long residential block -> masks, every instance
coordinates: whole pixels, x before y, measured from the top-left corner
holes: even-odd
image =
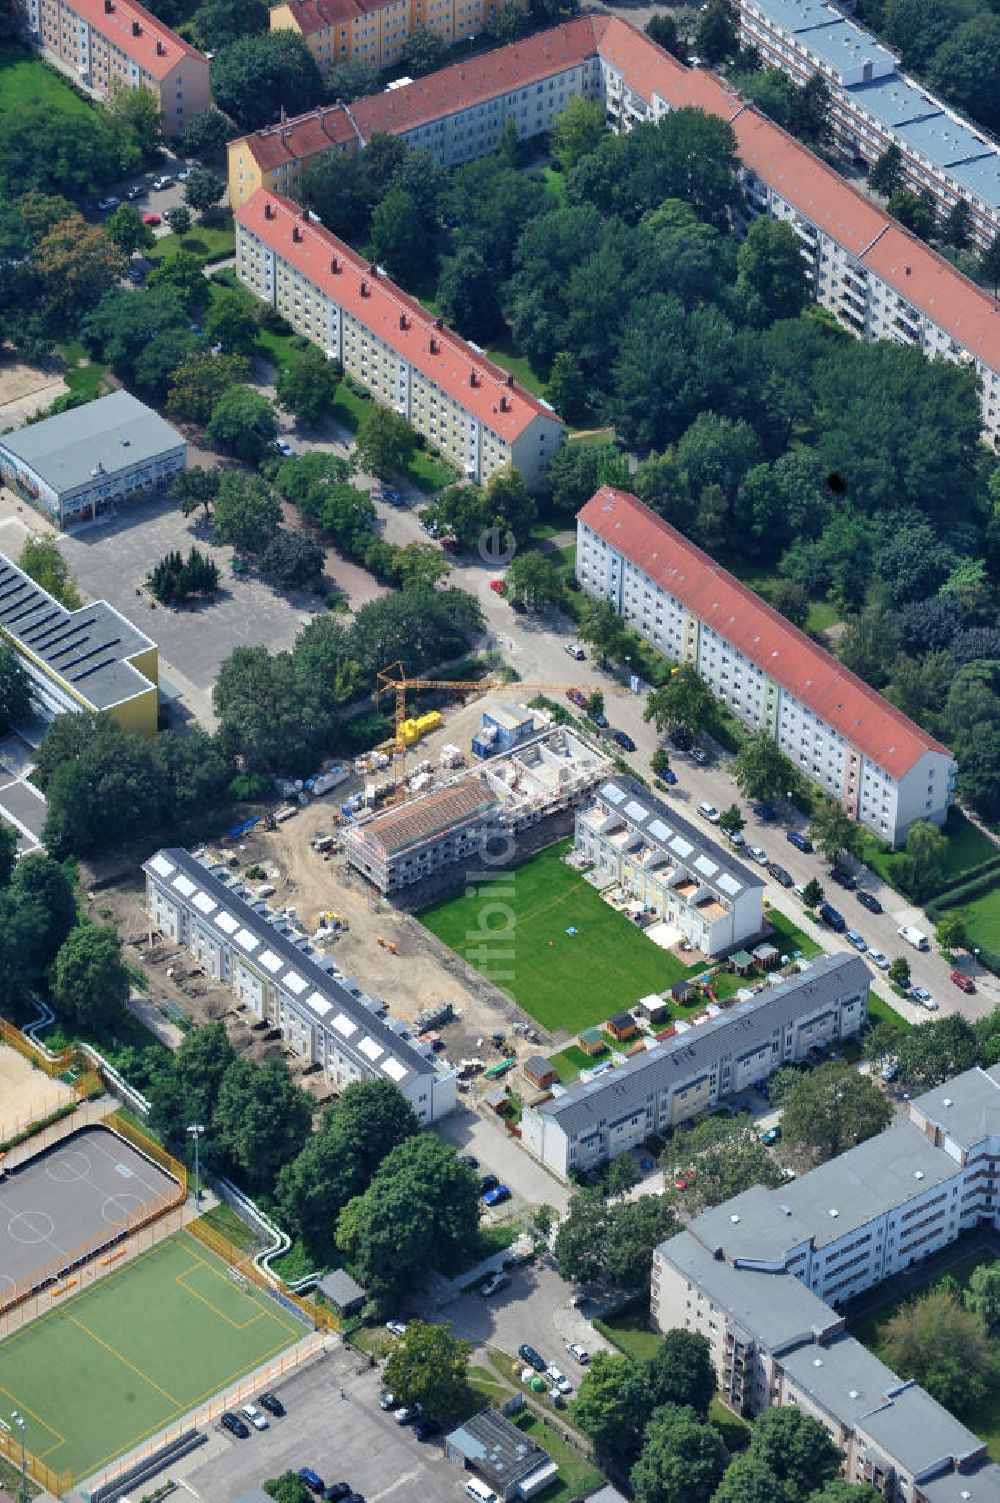
[[[429,31],[450,44],[469,43],[484,30],[500,6],[499,0],[418,0],[283,0],[270,8],[270,30],[290,30],[304,38],[322,74],[327,75],[337,64],[352,60],[383,69],[399,63],[407,40],[418,30]],[[528,10],[528,0],[513,0],[520,10]]]
[[[756,48],[766,66],[780,68],[801,86],[812,76],[821,75],[831,93],[831,125],[834,142],[845,156],[870,166],[891,144],[900,148],[905,185],[913,191],[930,194],[939,215],[944,218],[959,200],[967,203],[972,237],[983,248],[1000,232],[1000,147],[983,132],[900,71],[899,60],[870,33],[826,0],[740,0],[740,37],[744,46]]]
[[[859,957],[836,955],[801,963],[801,973],[789,979],[780,978],[751,999],[738,1001],[711,1017],[625,1058],[620,1064],[563,1088],[554,1088],[550,1099],[523,1108],[522,1143],[562,1180],[573,1170],[585,1170],[642,1144],[646,1137],[713,1108],[724,1099],[762,1081],[779,1068],[802,1061],[811,1048],[859,1033],[866,1023],[870,977]]]
[[[973,368],[980,382],[983,430],[990,443],[1000,438],[1000,309],[993,299],[719,79],[703,69],[689,69],[618,17],[591,15],[351,105],[310,112],[231,143],[229,150],[230,201],[236,208],[261,187],[296,196],[304,164],[324,151],[361,152],[375,132],[386,132],[428,149],[447,167],[493,152],[502,126],[512,119],[522,138],[542,133],[575,94],[602,102],[611,128],[625,131],[680,107],[695,107],[730,122],[736,138],[743,202],[740,223],[763,213],[789,222],[799,237],[813,296],[858,337],[898,342]],[[974,213],[988,201],[985,188],[970,199]],[[962,171],[987,171],[978,160]]]
[[[903,1380],[846,1333],[841,1308],[847,1301],[914,1267],[977,1227],[997,1228],[1000,1209],[997,1168],[1000,1157],[1000,1068],[971,1070],[918,1098],[883,1133],[773,1191],[757,1186],[694,1218],[685,1230],[656,1249],[652,1275],[652,1317],[657,1329],[685,1328],[707,1337],[725,1403],[742,1415],[754,1416],[773,1404],[793,1404],[814,1415],[842,1448],[847,1481],[870,1484],[892,1503],[998,1503],[1000,1470],[989,1461],[985,1444],[914,1382]]]
[[[148,88],[158,100],[165,134],[177,135],[195,112],[207,108],[211,102],[209,59],[134,0],[23,0],[29,37],[43,52],[62,63],[85,86],[97,95],[107,96],[116,85]]]
[[[432,1123],[455,1109],[457,1073],[428,1046],[416,1041],[403,1023],[388,1016],[384,1004],[370,997],[290,927],[284,915],[253,898],[223,864],[174,848],[160,850],[142,866],[146,876],[146,904],[152,927],[190,951],[213,979],[227,985],[253,1017],[279,1029],[284,1043],[307,1062],[319,1065],[334,1092],[357,1079],[390,1080],[408,1100],[422,1123]]]
[[[914,819],[943,824],[953,795],[957,767],[949,751],[630,493],[605,486],[577,514],[576,575],[581,587],[595,598],[606,600],[652,645],[669,657],[692,665],[716,695],[751,729],[767,731],[804,774],[882,838],[899,845]]]
[[[262,189],[235,214],[237,272],[243,283],[368,389],[376,401],[397,411],[470,481],[484,482],[506,465],[519,471],[530,488],[539,488],[546,465],[563,440],[563,427],[552,407],[530,395],[480,351],[442,323],[312,217],[284,198]]]

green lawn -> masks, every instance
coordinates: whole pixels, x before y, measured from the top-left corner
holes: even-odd
[[[578,1046],[574,1044],[549,1057],[549,1064],[557,1070],[559,1079],[563,1084],[569,1084],[577,1079],[582,1069],[599,1063],[607,1058],[607,1050],[599,1055],[589,1056]]]
[[[0,1392],[10,1404],[31,1417],[29,1433],[32,1451],[54,1470],[70,1472],[75,1480],[89,1475],[305,1335],[307,1327],[259,1291],[244,1292],[230,1277],[227,1267],[187,1233],[177,1233],[0,1343]]]
[[[349,388],[343,379],[338,386],[332,409],[334,419],[354,434],[370,409],[370,399]]]
[[[171,233],[158,238],[155,247],[146,254],[147,259],[156,262],[177,254],[181,250],[196,254],[204,260],[210,256],[231,255],[234,251],[234,231],[231,224],[224,227],[198,225],[182,237]]]
[[[955,912],[966,923],[969,946],[993,950],[997,949],[997,939],[1000,934],[1000,883],[991,890],[979,897],[949,910]]]
[[[237,1248],[243,1250],[254,1246],[259,1240],[254,1233],[228,1205],[219,1204],[203,1214],[202,1219]]]
[[[640,1361],[646,1361],[655,1355],[663,1340],[662,1336],[650,1328],[649,1321],[649,1297],[644,1295],[631,1301],[620,1310],[594,1322],[596,1328],[622,1351]]]
[[[887,1021],[904,1031],[909,1031],[913,1025],[886,1002],[873,992],[869,994],[868,1013],[870,1021]]]
[[[525,357],[516,352],[508,332],[487,351],[488,358],[495,364],[514,375],[516,381],[530,393],[537,397],[542,397],[544,390],[544,382],[538,377]]]
[[[652,992],[661,992],[690,971],[671,954],[659,949],[559,858],[571,845],[569,840],[548,848],[511,870],[502,881],[466,897],[464,893],[432,905],[418,915],[427,928],[506,991],[546,1028],[576,1030],[596,1023]]]
[[[0,113],[17,113],[27,104],[43,104],[47,111],[70,117],[93,116],[94,107],[80,95],[51,67],[47,65],[25,48],[14,44],[0,46]]]
[[[951,808],[944,832],[948,841],[939,891],[954,884],[970,869],[1000,855],[1000,847],[992,841],[957,808]],[[862,860],[892,885],[899,885],[895,873],[904,853],[892,850],[870,833],[863,836]]]
[[[785,952],[791,954],[798,950],[806,958],[822,953],[822,947],[814,940],[806,934],[782,911],[770,906],[766,912],[766,917],[775,931],[773,941],[777,944],[779,935],[785,947]]]
[[[514,1423],[548,1453],[559,1469],[559,1479],[548,1486],[539,1496],[546,1503],[567,1503],[594,1491],[604,1480],[597,1468],[556,1430],[544,1424],[534,1411],[527,1409],[515,1418]]]

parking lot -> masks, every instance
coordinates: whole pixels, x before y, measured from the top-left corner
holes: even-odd
[[[274,652],[290,648],[300,628],[318,606],[318,598],[307,591],[281,593],[258,579],[235,578],[230,569],[233,548],[210,549],[221,570],[220,588],[213,600],[195,604],[190,609],[153,606],[143,584],[153,566],[173,548],[187,554],[193,544],[206,551],[209,531],[199,519],[185,518],[164,495],[138,501],[59,537],[60,546],[85,598],[105,598],[156,640],[160,650],[161,684],[168,696],[176,690],[185,708],[205,724],[212,725],[211,690],[221,664],[237,646],[264,645]],[[191,463],[204,463],[204,458],[192,451]]]
[[[345,1480],[370,1503],[395,1497],[403,1503],[419,1498],[422,1503],[458,1503],[462,1496],[462,1474],[444,1462],[439,1444],[417,1442],[410,1428],[397,1425],[392,1415],[380,1411],[377,1400],[382,1388],[378,1371],[346,1372],[347,1353],[335,1353],[296,1375],[277,1390],[288,1414],[271,1422],[269,1429],[243,1440],[213,1434],[211,1458],[185,1475],[185,1487],[205,1503],[232,1503],[245,1491],[286,1470],[309,1466],[328,1484]]]

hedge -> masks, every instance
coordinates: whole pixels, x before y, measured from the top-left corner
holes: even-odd
[[[27,1128],[0,1143],[0,1153],[4,1153],[25,1142],[45,1129],[76,1111],[78,1103],[74,1101],[65,1103],[47,1115],[30,1124]]]
[[[984,895],[1000,883],[1000,862],[996,862],[979,869],[977,875],[965,878],[959,883],[942,891],[925,905],[925,911],[936,923],[946,911]]]

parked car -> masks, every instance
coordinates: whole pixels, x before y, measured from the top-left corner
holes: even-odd
[[[565,691],[566,697],[570,702],[581,708],[586,707],[586,696],[581,690],[574,688],[570,688]]]
[[[306,1485],[310,1490],[318,1494],[323,1494],[325,1487],[323,1480],[315,1471],[308,1467],[304,1466],[298,1469],[297,1475]]]
[[[868,955],[872,963],[881,971],[888,971],[890,962],[887,956],[883,952],[876,950],[869,950]]]
[[[782,1130],[780,1124],[776,1124],[761,1134],[761,1142],[766,1146],[772,1146],[780,1140],[782,1135]]]
[[[251,1432],[247,1424],[237,1415],[229,1411],[224,1411],[220,1417],[220,1423],[228,1432],[241,1439],[250,1437]]]
[[[776,862],[773,861],[768,863],[765,869],[772,878],[785,888],[789,888],[793,886],[793,879],[786,869]]]
[[[830,876],[832,881],[846,890],[851,891],[855,890],[857,885],[856,880],[853,875],[842,868],[834,867],[831,871]]]
[[[294,451],[289,443],[284,438],[278,437],[273,440],[273,447],[278,453],[285,457],[289,457],[293,455]]]
[[[145,194],[146,190],[145,184],[136,184],[129,187],[126,191],[125,196],[128,201],[133,202],[141,197]]]
[[[100,200],[97,207],[99,211],[104,212],[112,210],[118,206],[121,202],[120,198],[114,195],[109,195]]]
[[[786,832],[786,840],[803,853],[811,853],[814,849],[812,843],[807,836],[794,829],[788,829]]]
[[[614,730],[611,739],[624,750],[628,752],[636,752],[636,744],[631,736],[621,730]]]
[[[441,1432],[442,1426],[440,1421],[432,1417],[420,1418],[415,1424],[413,1430],[414,1437],[420,1442],[427,1441]]]
[[[531,1367],[537,1372],[541,1373],[545,1371],[546,1363],[537,1350],[527,1343],[522,1343],[518,1349],[518,1355]]]
[[[194,169],[190,167],[185,167],[176,174],[176,180],[181,183],[186,182],[191,175]]]
[[[152,213],[147,213],[142,216],[142,223],[149,227],[155,227],[161,225],[161,218],[158,214]]]
[[[856,931],[852,929],[845,930],[845,937],[849,944],[860,953],[867,952],[867,943],[863,937]]]
[[[478,1168],[479,1162],[476,1156],[470,1153],[466,1153],[458,1156],[458,1162],[472,1168]]]
[[[422,1411],[420,1404],[415,1404],[399,1408],[395,1413],[394,1417],[397,1424],[401,1426],[406,1426],[415,1422],[420,1416]]]
[[[670,768],[662,774],[662,779],[668,786],[675,786],[678,780],[676,775]]]
[[[724,833],[727,839],[732,846],[737,849],[742,848],[745,844],[745,839],[741,832],[737,830],[725,830]]]
[[[559,1393],[566,1395],[573,1391],[573,1385],[563,1372],[554,1364],[550,1364],[546,1370],[546,1376]]]
[[[700,766],[708,765],[709,759],[708,753],[701,747],[694,746],[690,750],[689,754],[690,760]]]
[[[880,1073],[882,1081],[890,1083],[898,1078],[899,1072],[899,1065],[897,1061],[889,1061],[882,1069]]]
[[[144,280],[144,273],[141,267],[133,265],[129,267],[126,274],[129,280],[135,285],[140,285]]]
[[[395,1409],[397,1406],[395,1397],[391,1391],[386,1390],[381,1393],[378,1401],[380,1409],[384,1412],[389,1412]]]
[[[765,801],[757,801],[751,804],[751,812],[758,818],[765,822],[771,822],[775,817],[776,811],[773,805]]]
[[[932,994],[925,988],[921,986],[913,986],[910,990],[910,997],[928,1010],[932,1011],[937,1010],[938,1005]]]
[[[817,912],[820,920],[839,933],[843,933],[846,928],[846,922],[841,914],[828,902],[824,901],[819,906]]]
[[[517,614],[527,614],[527,607],[523,599],[515,597],[510,599],[510,605],[512,610]]]
[[[403,1337],[406,1333],[407,1327],[406,1323],[396,1319],[392,1319],[386,1322],[386,1328],[392,1334],[398,1337]]]
[[[869,912],[876,915],[883,913],[883,907],[879,900],[869,892],[863,889],[858,889],[856,896],[859,903],[863,907]]]
[[[484,1193],[481,1197],[484,1205],[488,1207],[494,1207],[511,1199],[511,1191],[509,1187],[501,1183]]]
[[[269,1422],[265,1414],[254,1403],[246,1403],[241,1406],[241,1414],[258,1432],[269,1428]]]
[[[717,825],[721,818],[719,811],[710,803],[702,801],[697,807],[697,811],[699,815],[713,825]]]
[[[610,723],[606,715],[602,712],[598,711],[592,715],[592,719],[597,726],[602,729],[607,729]],[[583,703],[586,704],[586,699]]]
[[[566,1349],[574,1358],[578,1364],[586,1366],[589,1362],[589,1354],[586,1348],[579,1342],[566,1343]]]
[[[508,588],[506,582],[501,578],[495,578],[490,581],[490,590],[501,596],[506,596]]]
[[[498,1176],[492,1173],[488,1173],[480,1177],[479,1185],[480,1193],[484,1193],[496,1187],[500,1182]]]
[[[160,191],[166,189],[173,181],[172,176],[165,174],[155,179],[152,184],[153,191]]]
[[[286,1412],[284,1405],[273,1393],[269,1392],[260,1393],[257,1403],[275,1417],[283,1417]]]
[[[754,861],[763,866],[768,864],[768,856],[766,851],[760,847],[755,845],[747,847],[747,853]]]
[[[976,990],[975,984],[972,978],[962,971],[955,969],[950,974],[950,979],[963,993],[970,994],[974,994]]]
[[[684,751],[690,750],[694,743],[694,739],[691,733],[682,727],[669,732],[669,741],[678,749]]]
[[[394,489],[383,488],[383,498],[389,505],[397,505],[403,500],[400,492]]]
[[[337,1482],[327,1487],[322,1494],[325,1503],[341,1503],[350,1497],[352,1490],[349,1484],[345,1482]]]
[[[585,659],[585,653],[582,647],[576,641],[565,644],[564,650],[573,660],[581,661]]]
[[[481,1292],[484,1297],[490,1297],[510,1284],[510,1278],[507,1273],[500,1271],[492,1274],[481,1286]]]

